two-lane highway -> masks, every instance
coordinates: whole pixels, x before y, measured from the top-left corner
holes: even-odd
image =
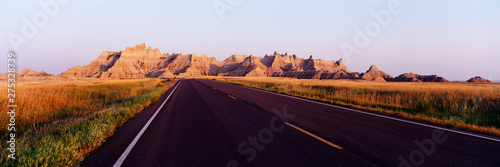
[[[495,166],[500,164],[500,142],[499,138],[486,137],[413,122],[320,103],[284,95],[208,80],[183,79],[163,96],[160,102],[142,111],[123,126],[99,148],[86,157],[80,166],[255,166],[426,166]]]

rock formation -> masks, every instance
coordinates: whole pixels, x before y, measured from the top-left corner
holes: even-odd
[[[158,74],[158,72],[162,66],[162,60],[168,60],[169,56],[161,53],[158,49],[146,48],[145,43],[134,47],[128,47],[124,50],[126,51],[114,52],[105,51],[95,60],[88,65],[71,67],[68,71],[62,73],[62,75],[69,76],[103,78],[129,78],[146,77],[151,74]]]
[[[123,51],[116,52],[104,51],[98,58],[87,65],[83,66],[75,66],[62,73],[63,76],[106,78],[126,78],[149,77],[157,78],[160,77],[167,77],[175,75],[187,76],[194,75],[229,76],[242,76],[265,77],[271,76],[280,77],[312,78],[325,79],[331,79],[335,75],[327,75],[331,73],[346,73],[342,75],[347,79],[350,72],[340,59],[337,63],[333,61],[317,60],[311,58],[307,59],[299,58],[294,55],[275,53],[271,55],[267,55],[263,58],[250,55],[232,55],[222,62],[218,61],[213,57],[210,58],[204,54],[200,56],[193,54],[184,55],[176,53],[171,54],[162,54],[158,49],[146,48],[146,44],[141,44],[134,47],[128,47]]]
[[[473,83],[492,83],[492,81],[485,79],[479,76],[474,76],[476,77],[473,77],[466,81],[466,82]]]
[[[59,77],[48,73],[43,70],[39,72],[32,70],[28,68],[24,68],[24,69],[16,73],[15,76],[18,80],[16,81],[33,81],[50,80],[54,80],[59,79]],[[8,79],[9,75],[9,73],[7,72],[5,73],[0,73],[0,81],[5,81]]]
[[[408,73],[402,74],[395,78],[389,81],[402,82],[449,82],[449,81],[442,77],[435,75],[424,75],[414,74],[410,72],[411,73]]]
[[[53,75],[46,72],[43,70],[39,72],[32,70],[28,68],[24,68],[23,70],[18,73],[17,72],[18,77],[38,77],[51,76]]]
[[[389,75],[382,71],[380,71],[376,65],[372,65],[366,72],[361,74],[359,77],[359,78],[364,80],[373,81],[384,82],[388,80],[390,81],[394,78],[393,77]]]
[[[199,56],[195,54],[188,54],[186,55],[177,53],[167,54],[162,53],[157,49],[153,49],[143,44],[132,47],[128,47],[123,51],[114,52],[106,51],[101,54],[98,58],[87,65],[83,66],[76,66],[69,69],[61,74],[62,76],[77,77],[102,78],[139,78],[143,77],[158,78],[165,78],[172,77],[176,75],[183,76],[203,75],[206,76],[231,76],[254,77],[289,77],[301,79],[353,79],[384,82],[388,81],[411,82],[448,82],[447,80],[436,75],[427,76],[409,73],[410,74],[403,74],[395,78],[378,69],[374,64],[364,73],[351,72],[343,63],[342,59],[335,61],[329,61],[318,59],[313,59],[311,56],[307,59],[297,57],[296,55],[282,54],[275,52],[273,54],[262,57],[258,57],[251,55],[232,55],[223,61],[218,61],[213,57],[209,57],[203,54]]]

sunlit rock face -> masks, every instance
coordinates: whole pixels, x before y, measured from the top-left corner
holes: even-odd
[[[364,73],[351,72],[343,63],[342,59],[335,61],[329,61],[318,59],[313,59],[312,55],[308,59],[299,58],[295,55],[290,55],[287,53],[282,54],[275,52],[273,54],[262,57],[258,57],[251,55],[232,55],[223,61],[219,61],[212,57],[204,55],[174,53],[170,54],[161,53],[158,49],[153,49],[144,44],[140,44],[133,47],[128,47],[123,51],[113,52],[107,51],[103,52],[100,56],[89,64],[84,66],[75,66],[62,73],[63,76],[102,78],[109,78],[113,79],[124,78],[140,78],[144,77],[155,78],[165,78],[172,77],[177,75],[182,76],[229,76],[252,77],[288,77],[302,79],[351,79],[384,82],[388,81],[411,82],[448,82],[447,80],[436,75],[431,75],[427,76],[409,73],[401,75],[395,78],[378,69],[374,64]]]

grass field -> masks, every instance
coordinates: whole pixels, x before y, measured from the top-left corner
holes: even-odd
[[[18,106],[16,116],[16,160],[8,160],[7,155],[6,144],[0,144],[0,166],[73,166],[81,161],[87,153],[101,145],[105,138],[110,136],[117,127],[121,125],[138,112],[158,99],[167,88],[166,81],[155,79],[131,79],[132,80],[89,81],[47,82],[29,82],[16,85],[16,98]],[[0,123],[1,127],[7,127],[8,119],[7,114],[1,114]],[[2,141],[6,141],[7,135],[6,128],[0,128]],[[0,106],[7,106],[7,96],[1,96],[0,101]],[[7,92],[5,84],[0,91]]]
[[[444,83],[423,83],[391,82],[383,83],[379,82],[336,80],[303,80],[288,78],[265,78],[231,77],[216,77],[211,79],[257,88],[325,102],[372,112],[375,112],[420,121],[493,135],[500,136],[500,84]]]

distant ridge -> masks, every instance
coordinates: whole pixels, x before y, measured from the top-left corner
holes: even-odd
[[[105,51],[89,64],[82,66],[75,66],[60,74],[55,76],[44,71],[37,72],[27,68],[18,73],[18,76],[25,78],[42,78],[42,80],[73,80],[79,78],[121,79],[122,78],[168,78],[176,76],[228,76],[251,77],[287,77],[301,79],[340,79],[361,80],[381,82],[450,82],[446,79],[436,75],[422,75],[410,73],[401,74],[397,77],[393,77],[382,71],[376,65],[372,65],[366,72],[352,72],[343,64],[343,60],[333,61],[329,61],[318,59],[314,59],[312,55],[308,59],[298,57],[287,53],[281,54],[277,52],[263,57],[258,57],[251,55],[231,55],[223,61],[219,61],[214,57],[209,57],[205,55],[171,53],[173,54],[161,53],[159,50],[148,47],[144,43],[132,47],[128,47],[123,51]],[[7,79],[7,74],[0,73],[0,80]],[[488,82],[477,76],[475,82]]]
[[[50,74],[46,72],[43,70],[39,72],[36,71],[28,68],[24,68],[23,70],[17,73],[18,75],[18,77],[38,77],[49,76],[53,76],[53,74]]]

